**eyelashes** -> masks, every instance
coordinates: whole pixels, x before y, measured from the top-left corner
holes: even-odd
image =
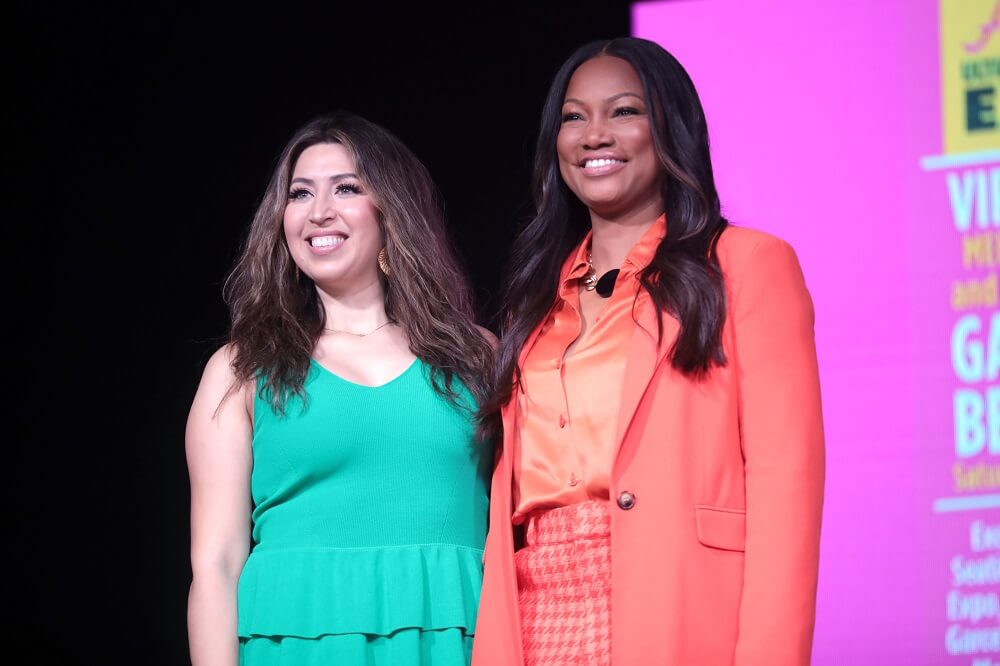
[[[611,114],[611,117],[636,116],[645,114],[643,113],[645,112],[638,108],[630,106],[621,106],[614,109]],[[562,115],[561,120],[562,123],[583,120],[582,114],[575,112],[567,112]]]
[[[361,194],[361,188],[357,185],[353,183],[341,183],[336,186],[335,191],[336,194],[342,194],[346,193],[357,194]]]
[[[334,194],[338,196],[351,195],[358,195],[362,194],[362,189],[358,184],[347,182],[337,184],[334,188]],[[305,199],[313,195],[312,191],[306,188],[298,187],[291,189],[288,194],[289,201],[297,201]]]

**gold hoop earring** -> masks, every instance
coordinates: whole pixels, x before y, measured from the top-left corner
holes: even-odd
[[[386,251],[384,246],[379,252],[377,257],[378,265],[384,275],[388,277],[390,273],[390,271],[386,256]]]

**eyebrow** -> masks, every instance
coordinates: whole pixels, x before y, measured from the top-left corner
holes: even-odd
[[[623,92],[607,98],[606,102],[613,102],[623,97],[630,96],[635,97],[641,101],[645,101],[641,95],[630,92]],[[584,102],[576,98],[565,98],[563,104],[574,103],[585,106]]]
[[[343,173],[331,175],[328,179],[332,182],[339,182],[339,181],[351,178],[359,178],[356,173],[351,172]],[[291,180],[291,183],[295,183],[299,182],[309,184],[315,183],[312,179],[303,177],[296,177]]]

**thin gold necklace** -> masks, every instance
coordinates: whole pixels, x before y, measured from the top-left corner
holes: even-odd
[[[584,288],[588,291],[597,291],[598,295],[603,298],[608,298],[613,292],[616,280],[621,269],[613,269],[605,272],[599,279],[592,262],[592,252],[588,250],[587,258],[588,264],[588,271],[583,280]]]
[[[388,320],[370,331],[362,333],[358,333],[350,331],[322,327],[324,331],[332,333],[344,333],[356,336],[357,337],[365,337],[392,323],[392,321]]]
[[[584,286],[587,291],[593,291],[596,287],[598,280],[595,270],[592,263],[592,254],[590,250],[588,250],[587,257],[588,267],[588,271],[584,278]]]

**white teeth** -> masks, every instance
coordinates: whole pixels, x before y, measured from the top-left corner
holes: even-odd
[[[609,166],[613,164],[623,163],[623,160],[613,159],[590,159],[585,161],[585,168],[596,168],[600,167]]]
[[[338,245],[344,242],[346,238],[342,236],[318,236],[310,239],[310,243],[312,247],[328,247]]]

